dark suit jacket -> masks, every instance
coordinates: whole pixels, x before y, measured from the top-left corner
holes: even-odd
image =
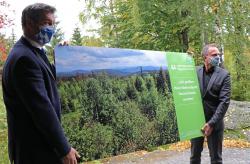
[[[230,76],[228,72],[228,71],[219,67],[216,67],[213,73],[206,89],[203,86],[203,78],[204,66],[201,66],[197,68],[197,72],[199,81],[200,88],[203,102],[203,106],[206,120],[208,124],[212,126],[216,129],[223,129],[224,127],[223,118],[228,108],[230,101],[231,89]]]
[[[9,55],[4,67],[2,81],[4,102],[6,106],[7,114],[8,128],[9,154],[10,160],[18,164],[35,164],[39,163],[48,164],[61,163],[61,157],[65,156],[69,151],[70,147],[60,124],[60,104],[56,84],[54,71],[47,65],[45,63],[39,55],[39,49],[33,47],[23,36],[14,46]]]

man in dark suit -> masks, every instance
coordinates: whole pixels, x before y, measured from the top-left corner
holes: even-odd
[[[43,46],[50,41],[55,29],[54,28],[55,18],[54,16],[55,8],[46,4],[36,3],[25,8],[22,13],[22,21],[23,35],[19,41],[14,46],[9,55],[4,67],[2,82],[4,102],[6,106],[8,126],[8,133],[9,155],[11,163],[20,164],[56,164],[65,163],[76,164],[77,162],[78,153],[70,146],[65,136],[61,125],[60,124],[60,110],[61,110],[55,78],[55,68],[50,64],[44,51]]]
[[[223,118],[228,108],[230,101],[231,88],[230,79],[230,75],[226,70],[219,67],[220,58],[219,55],[220,53],[217,47],[213,44],[209,44],[204,47],[202,53],[204,60],[204,66],[198,67],[197,71],[201,92],[206,122],[202,130],[207,139],[209,151],[210,156],[212,164],[222,164],[222,149],[223,135],[224,125]],[[191,153],[190,164],[199,164],[201,161],[201,153],[203,149],[204,137],[199,137],[191,140]]]

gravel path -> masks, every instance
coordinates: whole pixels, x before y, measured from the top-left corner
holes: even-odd
[[[109,160],[103,161],[106,164],[158,164],[189,164],[189,162],[190,150],[188,149],[181,152],[173,151],[156,151],[135,156],[131,154],[131,155],[122,156],[114,157]],[[250,148],[224,148],[223,153],[223,163],[226,164],[250,164]],[[209,153],[207,148],[204,148],[204,150],[202,156],[202,164],[209,164],[210,162]]]

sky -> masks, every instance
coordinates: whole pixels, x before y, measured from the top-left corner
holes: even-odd
[[[12,19],[14,19],[14,24],[16,25],[0,30],[1,33],[7,35],[5,36],[10,36],[10,35],[13,29],[17,37],[17,39],[21,37],[22,33],[21,22],[21,14],[23,9],[27,6],[34,3],[40,2],[48,4],[54,6],[57,10],[56,14],[57,18],[56,21],[60,21],[59,27],[61,28],[65,35],[65,40],[68,41],[71,37],[73,33],[74,28],[77,26],[82,29],[82,35],[86,34],[86,29],[88,29],[92,27],[96,27],[96,23],[92,21],[87,24],[87,25],[83,27],[83,25],[79,22],[79,18],[78,16],[80,12],[84,9],[84,0],[39,0],[41,1],[33,0],[6,0],[10,5],[9,9],[10,11],[7,11]],[[12,11],[10,10],[14,10],[14,14]]]
[[[84,70],[107,69],[122,69],[127,68],[144,66],[161,67],[165,67],[167,63],[166,62],[166,52],[158,51],[136,50],[129,49],[109,48],[83,47],[85,46],[60,46],[55,49],[55,57],[57,72],[70,72],[76,70]]]

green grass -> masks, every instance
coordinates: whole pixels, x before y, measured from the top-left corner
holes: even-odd
[[[0,87],[0,164],[7,164],[9,163],[8,154],[8,150],[7,146],[8,148],[7,135],[7,127],[6,112],[5,107],[2,96],[2,87]]]

